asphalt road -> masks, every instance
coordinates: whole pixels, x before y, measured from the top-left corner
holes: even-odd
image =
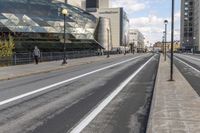
[[[97,62],[74,67],[52,72],[39,74],[11,80],[3,81],[0,82],[0,133],[63,133],[72,132],[76,129],[81,129],[80,132],[111,132],[115,133],[136,132],[145,132],[152,93],[158,65],[158,55],[148,54],[144,54],[137,56],[129,55],[115,59]]]
[[[200,55],[184,54],[175,54],[175,64],[180,71],[190,84],[195,90],[198,94],[200,97],[200,82],[199,84],[200,78]]]

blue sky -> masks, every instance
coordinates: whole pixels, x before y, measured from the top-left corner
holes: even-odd
[[[151,42],[152,43],[156,42],[157,41],[161,41],[162,36],[164,28],[164,24],[163,23],[165,19],[169,20],[168,29],[168,40],[170,40],[171,26],[171,0],[112,0],[110,4],[111,4],[111,7],[124,7],[125,10],[128,14],[130,22],[130,27],[133,28],[140,30],[145,36],[146,40]],[[179,41],[180,35],[180,0],[175,0],[176,4],[175,5],[175,39]]]

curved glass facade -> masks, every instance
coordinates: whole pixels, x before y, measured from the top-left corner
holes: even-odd
[[[11,33],[14,37],[16,41],[17,48],[19,49],[23,47],[27,50],[26,48],[35,47],[32,45],[41,45],[44,50],[57,47],[61,49],[62,47],[63,36],[64,30],[64,19],[61,11],[63,8],[68,10],[69,14],[66,18],[66,31],[68,39],[75,45],[68,46],[71,48],[69,49],[77,48],[94,49],[102,46],[95,41],[94,35],[98,20],[96,17],[88,13],[83,10],[73,6],[62,3],[57,3],[52,0],[0,0],[0,27],[1,37],[5,36],[5,34]]]

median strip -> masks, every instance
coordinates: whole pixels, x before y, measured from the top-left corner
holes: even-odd
[[[200,71],[187,63],[183,61],[176,57],[175,58],[175,59],[187,66],[191,68],[199,73],[200,73]]]
[[[180,55],[182,56],[186,56],[184,57],[190,58],[194,60],[200,61],[200,59],[186,55]]]

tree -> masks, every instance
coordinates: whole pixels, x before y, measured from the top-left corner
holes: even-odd
[[[8,39],[3,40],[5,41],[0,40],[0,58],[5,57],[12,57],[14,48],[15,48],[15,45],[13,37],[9,34],[8,37]]]

